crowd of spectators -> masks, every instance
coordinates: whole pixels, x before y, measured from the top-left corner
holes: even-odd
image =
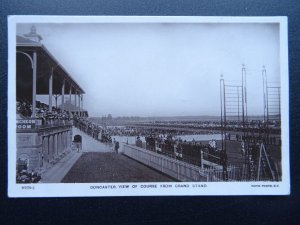
[[[55,107],[52,107],[52,112],[49,111],[49,106],[45,104],[38,101],[37,100],[36,118],[38,118],[42,120],[42,124],[51,124],[55,122],[56,121],[68,121],[70,120],[70,116],[68,112]]]
[[[201,166],[201,158],[206,160],[220,165],[225,157],[222,153],[221,149],[217,148],[216,140],[212,140],[207,143],[203,143],[199,141],[194,140],[190,142],[184,141],[180,138],[175,138],[170,135],[160,135],[152,134],[145,137],[146,143],[146,149],[180,160],[199,166]],[[140,147],[138,142],[136,142],[136,146]]]
[[[105,143],[111,143],[112,141],[110,133],[104,128],[98,124],[89,120],[89,119],[85,117],[81,117],[77,115],[76,114],[73,118],[74,122],[74,126],[76,127],[90,136],[95,139]]]
[[[71,118],[70,119],[70,115],[67,111],[54,107],[52,107],[52,113],[49,109],[49,106],[46,104],[39,101],[36,101],[36,107],[35,118],[41,120],[41,125],[54,124],[61,122],[69,121]],[[17,114],[18,114],[20,118],[27,118],[31,117],[32,113],[32,104],[27,100],[21,99],[17,99]]]
[[[19,183],[38,183],[41,179],[41,175],[38,173],[33,171],[29,172],[27,166],[28,168],[28,161],[27,159],[23,159],[19,158],[17,161],[16,176],[16,182]]]
[[[32,107],[31,103],[27,100],[23,99],[17,99],[16,110],[17,108],[17,113],[26,118],[26,117],[30,117],[32,113]]]

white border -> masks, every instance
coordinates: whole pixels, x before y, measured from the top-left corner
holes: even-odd
[[[288,47],[287,24],[287,17],[192,17],[152,16],[88,16],[84,17],[80,16],[9,16],[8,19],[8,197],[68,197],[91,196],[173,196],[196,195],[290,195],[289,136],[289,98]],[[16,63],[16,24],[21,23],[105,23],[162,23],[167,23],[278,23],[280,26],[280,65],[281,87],[281,118],[282,124],[281,128],[282,142],[282,182],[276,182],[178,182],[142,183],[127,183],[130,188],[118,188],[125,183],[115,183],[107,184],[103,183],[89,184],[78,183],[76,184],[16,184],[15,180],[16,150],[16,92],[15,88],[16,80],[16,71],[15,67]],[[93,189],[94,186],[102,186],[115,184],[116,188],[100,189]],[[158,188],[142,188],[142,184],[156,184]],[[161,188],[159,184],[172,184],[173,188]],[[175,187],[176,184],[188,184],[189,188]],[[206,187],[193,187],[198,184],[204,185]],[[32,189],[21,189],[25,186],[30,186]],[[251,185],[261,185],[255,187]]]

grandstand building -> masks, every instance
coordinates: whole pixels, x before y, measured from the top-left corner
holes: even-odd
[[[16,84],[17,124],[16,128],[17,148],[17,173],[25,170],[30,171],[39,171],[46,170],[53,163],[64,156],[67,152],[71,150],[72,140],[72,118],[74,114],[80,116],[87,115],[87,111],[82,109],[84,91],[64,68],[47,49],[42,43],[42,37],[38,35],[34,26],[32,26],[30,33],[23,35],[17,35],[16,52]],[[65,108],[65,101],[67,95],[70,103],[73,99],[75,111],[70,108]],[[43,103],[36,100],[38,95],[48,96],[48,103]],[[53,100],[55,96],[59,96],[60,107],[54,107]]]

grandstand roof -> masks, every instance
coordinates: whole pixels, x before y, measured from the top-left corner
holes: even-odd
[[[27,38],[17,35],[17,45],[37,45],[41,46],[42,45],[38,42],[33,41]]]
[[[17,52],[24,52],[30,55],[34,52],[37,52],[37,94],[42,95],[49,95],[49,74],[51,73],[51,69],[53,69],[53,94],[61,94],[62,90],[62,84],[65,79],[65,92],[66,94],[70,93],[70,88],[72,94],[84,94],[85,92],[71,76],[67,71],[48,50],[41,42],[37,41],[33,41],[32,39],[22,36],[17,35],[16,42],[17,40],[17,47],[16,45]],[[17,90],[21,93],[29,94],[32,93],[28,90],[31,88],[30,80],[32,84],[32,71],[31,64],[24,54],[17,54],[17,71],[18,81],[20,81],[17,85]]]

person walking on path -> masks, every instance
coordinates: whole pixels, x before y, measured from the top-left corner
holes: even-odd
[[[119,146],[119,142],[116,142],[115,145],[115,152],[118,153]]]

